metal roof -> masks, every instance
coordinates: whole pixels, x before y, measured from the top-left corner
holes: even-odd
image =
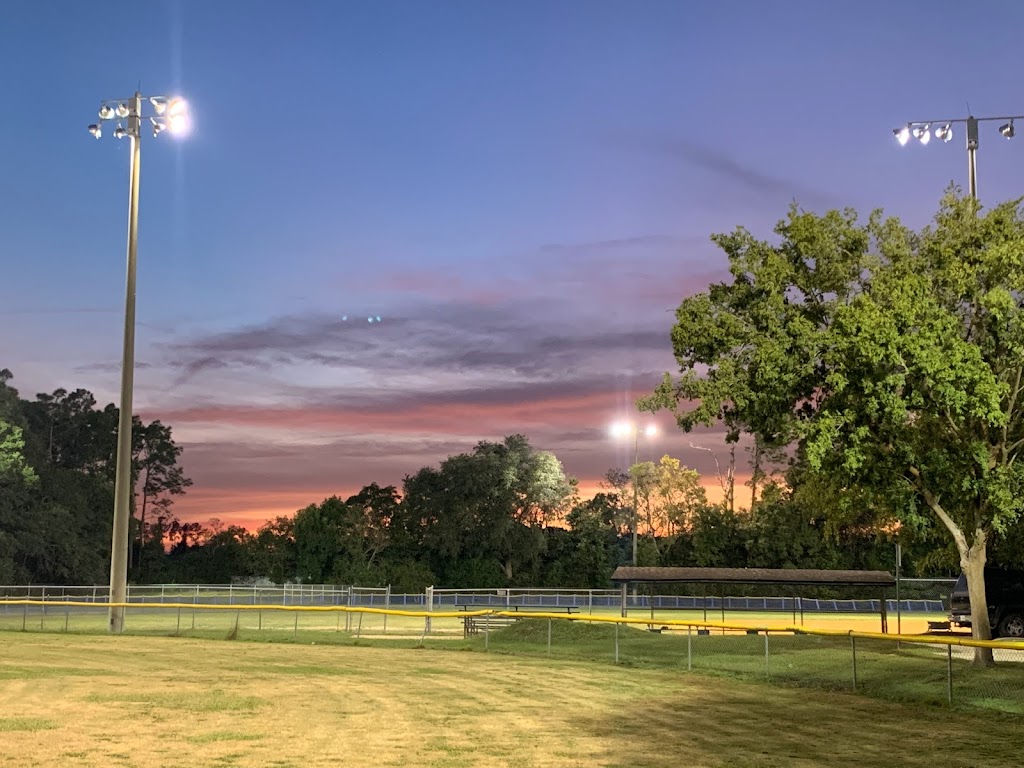
[[[896,585],[894,577],[888,571],[792,569],[727,568],[675,567],[643,567],[621,566],[616,569],[611,578],[614,583],[714,583],[816,585],[839,586],[868,586],[883,587]]]

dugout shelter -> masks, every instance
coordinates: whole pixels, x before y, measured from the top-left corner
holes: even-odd
[[[887,632],[886,592],[897,584],[895,578],[886,571],[794,569],[679,567],[647,567],[619,566],[610,578],[621,590],[621,612],[624,617],[628,614],[628,591],[645,584],[651,597],[650,606],[653,619],[654,605],[654,587],[659,584],[686,584],[701,585],[706,619],[708,590],[717,594],[723,624],[725,622],[726,588],[730,585],[772,585],[794,587],[856,588],[879,597],[879,615],[882,633]],[[799,604],[802,618],[802,598],[793,598],[794,617]]]

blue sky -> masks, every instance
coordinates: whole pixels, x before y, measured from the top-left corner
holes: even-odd
[[[388,483],[478,441],[522,430],[586,483],[631,457],[605,437],[605,427],[671,367],[670,310],[723,273],[724,261],[707,236],[741,224],[765,236],[793,199],[808,209],[881,207],[918,227],[928,221],[945,186],[967,176],[962,131],[949,144],[897,147],[890,129],[916,119],[1024,112],[1017,79],[1024,8],[1001,2],[962,3],[682,2],[216,2],[84,3],[11,1],[0,6],[0,86],[8,117],[0,123],[0,367],[10,368],[23,395],[83,385],[104,401],[116,398],[123,295],[128,146],[108,136],[96,142],[85,131],[102,99],[142,92],[183,94],[192,104],[195,129],[187,140],[143,140],[136,410],[172,424],[196,486],[179,508],[183,515],[252,521],[373,481]],[[979,189],[984,203],[1020,196],[1024,149],[986,124],[979,154]],[[695,438],[667,433],[652,449],[708,471],[708,456],[688,443],[721,447],[714,432]]]

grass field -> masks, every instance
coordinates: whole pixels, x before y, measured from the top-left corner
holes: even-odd
[[[432,766],[719,766],[732,768],[901,766],[925,768],[986,765],[996,768],[1020,765],[1019,718],[995,714],[976,714],[876,700],[859,696],[680,673],[672,669],[618,666],[581,660],[462,652],[454,650],[214,641],[190,638],[122,637],[5,632],[0,660],[0,766],[276,766]],[[513,631],[511,643],[529,641]]]

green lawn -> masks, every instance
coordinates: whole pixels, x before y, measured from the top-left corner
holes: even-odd
[[[388,616],[388,632],[384,634],[382,615],[358,615],[230,610],[178,611],[173,609],[159,612],[128,611],[126,629],[130,635],[177,636],[209,639],[329,645],[371,645],[384,648],[432,647],[605,664],[615,663],[615,636],[619,636],[619,664],[631,667],[721,676],[838,691],[853,691],[853,660],[850,638],[784,634],[769,635],[766,655],[765,636],[713,631],[708,635],[667,632],[663,634],[599,623],[552,621],[550,650],[548,644],[548,620],[528,620],[486,636],[464,639],[459,618],[432,618],[432,633],[423,637],[423,618]],[[857,641],[857,693],[876,698],[948,707],[948,673],[951,665],[953,704],[958,708],[981,708],[1024,715],[1024,651],[998,651],[1006,661],[993,669],[974,669],[969,660],[969,650],[960,648],[950,661],[943,646],[916,645],[861,639]],[[44,614],[0,615],[0,629],[20,630],[23,623],[29,632],[64,633],[65,623],[70,634],[102,634],[105,630],[105,612],[72,615],[55,608]]]
[[[426,766],[437,768],[472,766],[715,766],[734,768],[779,768],[900,766],[923,768],[984,765],[999,768],[1019,765],[1019,718],[998,713],[959,712],[847,694],[681,672],[653,651],[645,662],[642,651],[680,638],[620,634],[621,646],[636,658],[627,666],[546,654],[546,621],[521,625],[489,638],[490,653],[466,653],[455,648],[482,649],[479,640],[424,649],[313,644],[281,644],[184,638],[5,632],[0,638],[0,766],[276,766]],[[606,651],[609,628],[570,624],[554,639],[589,656]]]

